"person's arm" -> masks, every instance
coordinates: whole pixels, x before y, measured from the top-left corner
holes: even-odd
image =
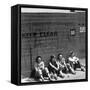
[[[49,63],[52,68],[56,70],[58,70],[58,68],[57,68],[53,65],[50,63]]]
[[[63,64],[59,62],[59,67],[64,67],[64,65]]]
[[[70,57],[69,58],[69,62],[75,64],[75,59]]]
[[[46,68],[45,67],[43,60],[41,63],[41,67],[40,65],[41,69],[42,69]]]
[[[62,63],[65,67],[66,65],[65,58],[62,59]]]
[[[39,67],[38,69],[38,66],[36,62],[34,65],[35,70],[38,71]]]
[[[60,63],[58,62],[56,62],[57,66],[57,69],[59,69],[60,65]]]
[[[75,57],[75,61],[79,61],[79,58],[75,56],[74,59]]]
[[[65,61],[63,62],[65,67],[66,66],[67,66]]]
[[[69,57],[68,59],[70,62],[74,62],[75,60],[73,58]]]

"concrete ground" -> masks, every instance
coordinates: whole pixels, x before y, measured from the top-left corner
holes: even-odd
[[[58,77],[58,81],[63,80],[68,80],[81,79],[85,79],[85,73],[87,72],[84,72],[79,69],[78,70],[77,68],[76,73],[75,75],[71,74],[65,74],[65,77],[63,78]],[[25,77],[21,79],[22,84],[23,83],[30,82],[39,82],[37,81],[32,78]],[[85,59],[82,59],[80,60],[81,64],[83,64],[85,67]],[[46,79],[46,81],[47,81],[47,80]]]

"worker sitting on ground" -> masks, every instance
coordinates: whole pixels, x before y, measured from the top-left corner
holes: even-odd
[[[81,70],[81,71],[85,71],[85,68],[84,67],[80,62],[78,57],[76,57],[73,51],[70,51],[70,56],[69,54],[68,60],[72,68],[75,70],[78,68],[82,69]]]
[[[37,56],[36,61],[34,66],[35,70],[35,78],[41,81],[45,81],[45,80],[47,76],[47,79],[51,80],[49,72],[47,67],[45,67],[44,62],[42,60],[41,56]]]
[[[48,68],[49,68],[50,73],[52,73],[53,74],[55,79],[57,80],[58,76],[64,78],[64,76],[60,67],[59,66],[57,61],[54,55],[50,57],[50,60]]]
[[[61,53],[59,53],[57,57],[57,60],[59,64],[60,69],[61,67],[62,72],[67,73],[68,73],[71,72],[69,73],[75,74],[75,73],[74,69],[70,66],[70,64],[65,62],[65,59]]]

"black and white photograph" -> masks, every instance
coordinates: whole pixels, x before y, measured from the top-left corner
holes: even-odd
[[[87,19],[86,10],[80,9],[65,9],[63,8],[59,9],[39,8],[33,8],[25,7],[21,7],[21,50],[21,75],[21,83],[28,83],[41,82],[39,83],[48,82],[68,81],[81,80],[86,80],[87,76]]]
[[[90,58],[89,48],[90,44],[89,40],[90,38],[89,24],[90,4],[90,0],[1,0],[0,7],[0,12],[1,10],[0,17],[0,90],[60,90],[90,90],[90,84],[89,80],[90,73],[89,71],[90,67],[89,63],[90,63],[89,57]]]

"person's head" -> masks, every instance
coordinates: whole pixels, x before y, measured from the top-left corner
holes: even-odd
[[[75,55],[73,51],[70,51],[70,57],[73,57]]]
[[[50,56],[50,61],[52,62],[56,61],[56,59],[55,55],[51,55],[53,56]]]
[[[39,63],[42,61],[42,57],[41,56],[37,56],[36,58],[36,62]]]
[[[60,60],[64,57],[63,56],[60,52],[57,57],[58,60]]]

